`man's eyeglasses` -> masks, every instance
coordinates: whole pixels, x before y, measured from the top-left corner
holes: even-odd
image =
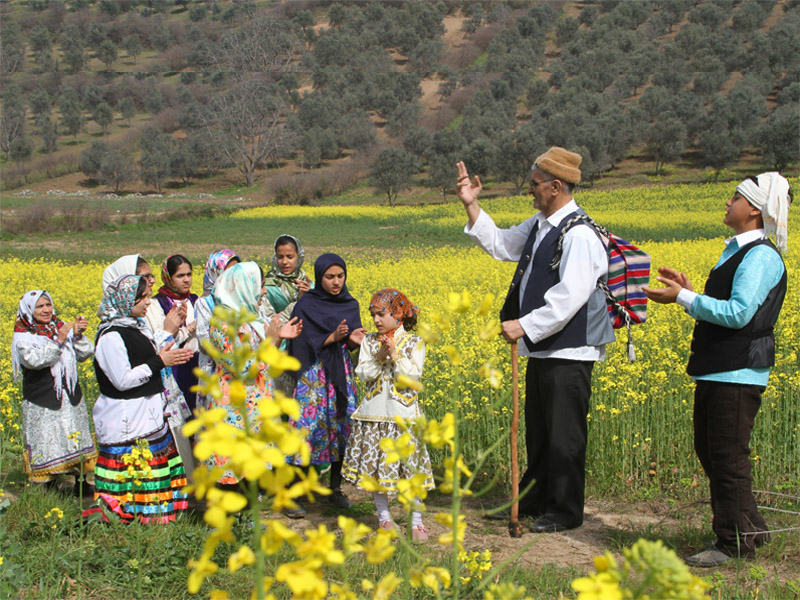
[[[540,184],[550,182],[554,180],[555,179],[550,179],[546,180],[538,181],[531,179],[529,183],[530,187],[535,187],[539,185]]]

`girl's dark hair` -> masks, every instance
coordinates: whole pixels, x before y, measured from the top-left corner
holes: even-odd
[[[146,277],[140,277],[135,298],[136,303],[137,302],[145,297],[148,285]]]
[[[417,322],[417,315],[411,315],[403,318],[402,320],[403,326],[406,331],[410,331],[416,326]]]
[[[276,241],[274,245],[275,250],[277,250],[278,246],[290,244],[294,247],[296,252],[300,251],[299,250],[295,241],[291,236],[285,235],[281,235]]]
[[[147,261],[140,256],[137,257],[136,271],[138,272],[138,270],[144,265],[148,265]]]
[[[192,264],[184,255],[177,254],[170,257],[167,261],[167,270],[170,276],[170,277],[174,275],[178,267],[182,264],[188,264],[191,270],[192,268]]]

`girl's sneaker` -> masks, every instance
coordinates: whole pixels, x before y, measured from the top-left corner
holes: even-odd
[[[386,520],[388,521],[384,521],[380,522],[379,528],[385,530],[397,530],[398,528],[394,521],[390,520]]]
[[[428,540],[428,532],[427,528],[423,525],[419,525],[412,528],[412,541],[419,542],[424,542]]]

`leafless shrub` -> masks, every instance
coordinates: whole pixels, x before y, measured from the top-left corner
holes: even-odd
[[[171,107],[163,110],[153,118],[154,125],[166,133],[172,133],[180,128],[178,118],[181,114],[181,110],[175,107]]]
[[[177,45],[170,48],[161,54],[161,59],[169,71],[180,71],[189,65],[186,58],[187,46],[183,45]]]
[[[39,200],[18,210],[18,216],[14,225],[14,233],[23,233],[48,232],[55,215],[55,207],[49,202],[43,200]]]
[[[369,168],[369,160],[368,153],[364,152],[337,162],[329,167],[308,172],[278,173],[268,178],[265,184],[265,195],[273,202],[278,204],[299,205],[307,205],[316,203],[324,197],[340,193],[351,187],[363,179]]]

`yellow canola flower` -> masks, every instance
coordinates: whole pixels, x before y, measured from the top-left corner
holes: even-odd
[[[405,375],[398,375],[395,381],[395,387],[401,390],[409,388],[416,391],[422,391],[423,385],[419,380],[409,377]]]
[[[500,322],[496,320],[491,320],[480,327],[478,334],[479,339],[485,342],[498,338],[502,331],[502,328]]]
[[[366,592],[373,592],[372,597],[373,600],[390,600],[394,592],[402,581],[398,576],[393,573],[389,573],[383,577],[377,585],[365,579],[362,582],[362,589]]]
[[[209,600],[229,600],[230,596],[228,592],[223,590],[215,589],[210,592]]]
[[[436,522],[448,528],[448,531],[438,537],[438,544],[446,546],[452,546],[454,542],[453,533],[453,519],[451,513],[437,513],[433,516]],[[460,548],[463,541],[466,530],[466,523],[464,515],[459,515],[456,530],[456,536],[455,540]]]
[[[62,510],[58,507],[54,507],[46,513],[44,518],[47,519],[53,517],[59,520],[63,519],[64,514]]]
[[[364,551],[364,546],[360,543],[364,537],[372,532],[371,528],[364,524],[358,522],[351,518],[339,514],[338,519],[338,524],[343,533],[342,540],[342,546],[346,554],[352,554]]]
[[[234,572],[245,566],[254,564],[256,559],[255,555],[249,546],[241,546],[236,552],[229,557],[228,562],[228,570]]]
[[[380,448],[385,452],[384,463],[391,464],[406,460],[414,453],[416,446],[410,434],[407,432],[402,434],[397,439],[387,438],[382,438],[379,444]]]
[[[462,293],[454,292],[448,292],[448,311],[452,313],[462,314],[467,312],[471,306],[471,296],[468,290],[464,290]]]
[[[242,381],[238,380],[233,380],[229,386],[229,397],[231,405],[241,408],[244,405],[247,395],[246,387]]]
[[[205,578],[215,574],[218,569],[218,565],[212,561],[208,555],[204,554],[197,561],[190,559],[187,566],[191,569],[187,582],[187,587],[189,594],[197,594]]]
[[[517,586],[517,584],[505,582],[507,583],[491,584],[488,589],[484,594],[484,600],[534,600],[530,597],[525,595],[526,590],[524,586]]]
[[[222,408],[216,408],[209,410],[199,408],[195,410],[195,418],[184,425],[181,431],[187,437],[191,437],[203,428],[211,427],[224,420],[227,414],[226,410]]]
[[[410,479],[399,479],[396,484],[398,493],[398,500],[408,508],[413,506],[418,501],[421,509],[424,510],[424,505],[422,502],[427,496],[427,490],[424,485],[427,479],[426,475],[421,473],[417,473]]]
[[[442,449],[446,444],[453,448],[454,443],[453,439],[455,435],[455,418],[453,414],[448,412],[439,423],[434,419],[428,421],[423,438],[426,443],[437,449]]]
[[[329,532],[323,523],[315,530],[311,529],[306,531],[306,540],[296,545],[295,547],[297,554],[300,558],[306,558],[317,557],[325,564],[331,565],[344,563],[344,553],[335,548],[336,535],[332,532]]]
[[[386,493],[389,490],[381,484],[377,479],[362,472],[360,480],[360,486],[367,491],[372,492]]]
[[[443,346],[444,351],[447,356],[447,359],[450,364],[454,366],[460,364],[462,359],[461,355],[455,346],[451,345]]]
[[[578,592],[577,600],[623,600],[623,593],[616,578],[610,573],[605,572],[600,574],[592,573],[587,577],[575,579],[571,584],[572,589]]]
[[[500,388],[502,381],[502,372],[493,367],[492,363],[488,361],[482,365],[478,371],[479,376],[487,380],[490,386],[496,389]]]
[[[193,470],[191,479],[192,483],[183,488],[183,492],[187,494],[194,494],[197,499],[202,500],[211,489],[215,489],[216,485],[223,473],[223,469],[216,467],[209,469],[205,464],[197,467]]]
[[[483,316],[491,310],[495,297],[492,293],[487,293],[481,303],[476,310],[476,315]]]
[[[342,584],[332,583],[330,586],[330,592],[332,596],[333,600],[358,600],[357,596],[350,588],[348,584]]]
[[[264,341],[259,348],[258,355],[258,359],[268,366],[269,376],[276,380],[279,377],[286,371],[297,371],[301,366],[299,360],[282,351],[277,347],[268,341]]]
[[[261,537],[260,541],[262,550],[269,555],[277,553],[282,548],[284,541],[295,547],[302,542],[302,538],[298,533],[287,527],[282,522],[275,520],[265,521],[266,531]]]
[[[365,556],[367,561],[371,564],[378,564],[382,563],[392,556],[396,548],[392,545],[392,541],[397,537],[397,533],[393,530],[389,530],[379,529],[373,537],[369,539],[365,545]]]
[[[322,563],[319,559],[314,558],[301,561],[283,563],[278,566],[275,576],[276,581],[286,583],[295,597],[310,600],[322,600],[326,597],[328,589],[321,567]]]

